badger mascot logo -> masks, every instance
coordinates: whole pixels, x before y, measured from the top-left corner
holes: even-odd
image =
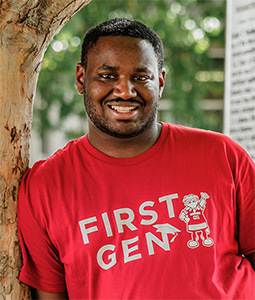
[[[203,246],[208,247],[212,246],[214,242],[212,238],[209,237],[210,231],[204,212],[206,207],[206,201],[209,197],[207,193],[201,193],[201,199],[197,195],[191,194],[187,195],[183,198],[183,202],[186,207],[180,212],[179,218],[186,223],[187,228],[187,232],[191,234],[191,240],[188,241],[187,246],[193,249],[199,247],[199,237],[202,241]]]

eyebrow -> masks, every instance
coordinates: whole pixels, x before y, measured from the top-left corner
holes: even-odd
[[[108,64],[104,64],[97,69],[99,70],[105,70],[114,71],[118,71],[119,69],[119,67],[115,67],[107,65]]]
[[[104,70],[113,71],[117,71],[121,68],[119,67],[112,66],[105,64],[104,64],[97,69],[99,70]],[[137,67],[139,68],[134,68],[134,72],[141,73],[151,73],[151,71],[146,67]]]
[[[134,68],[134,71],[140,73],[151,73],[151,72],[148,68],[144,67],[140,67],[142,68]]]
[[[148,68],[146,67],[142,67],[138,68],[134,68],[134,72],[139,73],[137,74],[142,73],[150,74],[148,75],[152,78],[150,79],[154,79],[155,77],[154,73]]]

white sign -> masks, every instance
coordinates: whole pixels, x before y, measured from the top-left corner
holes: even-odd
[[[255,161],[255,0],[228,0],[227,5],[227,27],[226,42],[225,95],[225,104],[224,127],[225,133],[240,144],[249,154]]]

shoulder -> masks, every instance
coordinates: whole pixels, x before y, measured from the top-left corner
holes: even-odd
[[[57,152],[47,159],[36,162],[32,168],[28,169],[23,177],[19,188],[18,207],[18,221],[19,227],[30,226],[33,224],[39,228],[38,230],[44,232],[54,221],[59,212],[58,209],[63,202],[69,199],[65,196],[67,192],[72,189],[75,184],[75,171],[79,162],[79,158],[85,153],[83,138],[69,142],[64,148],[57,151]]]
[[[33,167],[29,168],[23,177],[21,183],[19,190],[19,201],[33,201],[33,204],[38,200],[42,198],[47,199],[50,193],[52,195],[57,191],[61,190],[61,186],[68,183],[71,184],[73,177],[74,171],[78,164],[81,156],[84,155],[84,142],[85,136],[80,138],[69,142],[64,148],[59,150],[51,156],[45,160],[41,160],[35,163]]]
[[[222,142],[227,141],[225,142],[231,141],[229,142],[233,141],[228,137],[221,133],[203,129],[187,127],[181,125],[177,125],[167,124],[170,128],[170,133],[176,138],[184,138],[192,141],[211,142],[215,142],[217,141]]]
[[[33,175],[33,177],[40,176],[48,174],[52,176],[54,174],[60,170],[62,172],[74,167],[76,161],[84,151],[84,142],[86,138],[85,136],[71,141],[67,143],[65,147],[56,151],[53,155],[44,160],[41,160],[35,163],[32,168],[30,168],[29,172],[30,176]]]
[[[209,163],[210,160],[215,163],[219,163],[223,162],[228,164],[232,170],[238,168],[243,168],[248,165],[254,170],[254,163],[246,151],[236,142],[229,137],[221,133],[201,129],[185,127],[179,125],[165,124],[169,129],[169,139],[168,139],[170,147],[175,147],[177,152],[178,150],[183,157],[188,156],[196,157],[198,159],[203,159]]]
[[[170,133],[173,138],[181,143],[188,144],[192,146],[202,146],[204,145],[208,147],[220,147],[231,150],[235,151],[242,153],[246,156],[246,151],[236,142],[229,137],[221,133],[202,129],[185,127],[180,125],[169,125],[170,129]]]

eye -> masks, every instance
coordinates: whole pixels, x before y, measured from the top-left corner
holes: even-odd
[[[147,75],[136,75],[135,77],[134,75],[134,80],[142,82],[145,82],[151,78]]]
[[[115,74],[109,73],[102,73],[104,74],[99,74],[100,77],[104,79],[111,80],[112,79],[116,79],[117,76]]]

